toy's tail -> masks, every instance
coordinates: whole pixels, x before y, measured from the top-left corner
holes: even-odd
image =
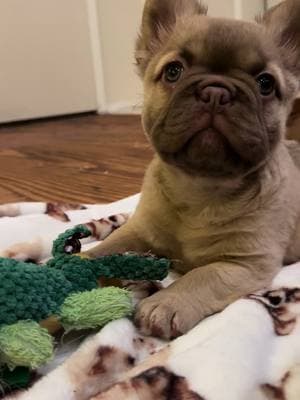
[[[54,241],[52,251],[52,255],[55,257],[59,255],[73,254],[81,252],[81,246],[80,239],[86,238],[92,235],[91,231],[84,225],[78,225],[71,229],[66,231],[58,236],[58,238]]]
[[[121,254],[101,257],[96,259],[84,260],[88,266],[93,269],[95,277],[116,278],[123,280],[162,280],[167,276],[170,265],[170,261],[164,258],[158,258],[150,254],[140,255],[133,253],[127,253],[123,255]],[[80,239],[86,238],[91,236],[91,231],[84,225],[79,225],[62,234],[55,240],[53,245],[52,254],[56,259],[56,265],[58,256],[62,257],[62,263],[64,266],[67,260],[61,256],[72,255],[81,251],[81,246]],[[79,263],[71,261],[70,257],[71,264],[77,264]],[[82,264],[85,262],[82,259]]]

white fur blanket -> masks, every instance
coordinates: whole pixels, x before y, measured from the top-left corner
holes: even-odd
[[[14,397],[22,400],[90,400],[126,399],[159,400],[300,400],[300,263],[283,269],[269,288],[248,298],[237,301],[222,312],[203,321],[188,334],[170,343],[141,336],[129,320],[116,321],[108,325],[95,336],[91,337],[60,366],[46,376],[27,392],[19,394]],[[52,242],[58,234],[79,223],[89,223],[94,233],[92,241],[101,240],[126,221],[138,202],[138,195],[109,205],[80,206],[38,203],[25,203],[0,206],[0,256],[34,260],[38,262],[49,257]]]

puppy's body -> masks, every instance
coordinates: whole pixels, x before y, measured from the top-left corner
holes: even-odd
[[[140,237],[158,254],[164,254],[176,260],[175,265],[178,272],[186,273],[195,266],[204,266],[215,262],[228,260],[232,262],[250,264],[262,263],[261,257],[266,258],[266,249],[272,249],[269,260],[265,260],[265,264],[272,260],[280,267],[284,258],[290,263],[294,257],[298,259],[300,255],[300,241],[296,245],[299,254],[291,254],[286,247],[291,243],[300,209],[300,171],[295,165],[284,143],[262,174],[245,180],[225,181],[214,181],[198,178],[190,177],[170,168],[156,157],[148,170],[143,188],[141,201],[132,222]]]
[[[141,303],[135,317],[144,332],[166,337],[178,336],[194,326],[202,318],[220,310],[239,297],[268,285],[283,263],[295,261],[300,257],[300,158],[296,145],[288,144],[284,139],[286,122],[294,99],[299,89],[300,67],[295,50],[284,53],[286,42],[294,40],[300,45],[300,5],[296,0],[290,0],[266,15],[264,25],[204,17],[205,9],[195,0],[148,0],[146,4],[141,35],[137,45],[137,57],[145,88],[145,101],[143,119],[145,130],[157,153],[146,175],[140,203],[135,214],[130,221],[90,254],[95,255],[131,250],[142,252],[149,251],[172,258],[175,268],[186,275],[174,284]],[[281,23],[283,28],[275,34],[273,28]]]
[[[176,336],[176,332],[163,327],[166,316],[164,311],[166,306],[171,309],[172,317],[175,310],[179,319],[177,329],[187,330],[196,323],[200,315],[208,315],[222,309],[231,302],[244,295],[267,285],[282,265],[283,260],[291,262],[300,258],[300,226],[299,222],[300,210],[300,170],[295,164],[284,142],[262,175],[249,182],[213,182],[189,177],[170,169],[158,158],[154,159],[147,172],[143,188],[141,201],[135,214],[130,221],[104,242],[99,248],[92,250],[103,254],[118,251],[132,250],[143,252],[150,250],[157,254],[167,256],[174,260],[174,267],[181,273],[192,272],[171,286],[171,292],[167,294],[168,289],[158,293],[152,299],[146,300],[144,304],[157,310],[159,319],[154,327],[149,322],[143,329],[165,336],[172,335]]]

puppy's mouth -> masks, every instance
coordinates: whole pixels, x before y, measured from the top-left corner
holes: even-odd
[[[207,113],[201,117],[201,121],[195,129],[185,133],[185,137],[182,140],[180,147],[174,151],[170,149],[161,152],[164,156],[172,155],[176,158],[179,158],[181,154],[185,153],[185,154],[192,159],[200,155],[205,156],[217,156],[220,152],[223,153],[231,147],[229,138],[229,134],[226,134],[226,122],[224,116],[216,115],[217,116]]]
[[[195,139],[198,144],[205,149],[205,148],[217,151],[220,150],[220,146],[226,144],[230,144],[230,135],[226,131],[226,127],[228,128],[227,124],[226,119],[223,115],[215,115],[207,113],[205,117],[206,124],[202,128],[192,135],[191,139]]]

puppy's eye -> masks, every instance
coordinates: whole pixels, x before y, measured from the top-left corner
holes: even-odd
[[[268,96],[272,94],[275,91],[276,87],[276,83],[275,79],[271,74],[267,73],[263,73],[256,78],[256,80],[259,86],[260,92],[263,96]]]
[[[181,77],[184,70],[184,67],[182,63],[178,61],[175,61],[170,63],[165,67],[163,75],[164,78],[167,83],[174,83],[178,81]]]

